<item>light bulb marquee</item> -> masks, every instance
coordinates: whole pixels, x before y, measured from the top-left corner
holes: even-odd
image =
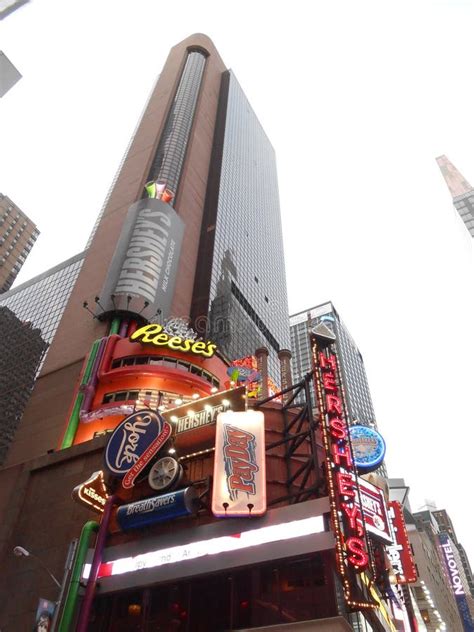
[[[342,582],[346,602],[351,609],[379,608],[378,604],[362,594],[361,583],[357,581],[357,575],[366,572],[371,565],[367,535],[361,508],[360,492],[358,486],[356,469],[352,453],[343,394],[336,355],[327,350],[323,351],[319,350],[316,340],[312,338],[312,355],[314,371],[314,383],[320,416],[323,439],[326,455],[326,470],[331,512],[331,522],[336,542],[336,557],[337,569]]]

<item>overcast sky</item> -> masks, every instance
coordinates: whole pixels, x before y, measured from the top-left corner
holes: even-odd
[[[472,240],[451,204],[451,199],[434,159],[444,153],[474,185],[473,5],[471,0],[323,0],[287,3],[261,0],[233,2],[132,0],[33,0],[0,22],[0,46],[24,77],[0,102],[0,191],[13,199],[37,224],[42,233],[19,276],[20,283],[82,250],[148,95],[172,45],[197,31],[211,36],[227,66],[234,71],[275,148],[277,154],[290,307],[291,314],[332,299],[364,356],[379,426],[387,441],[389,475],[407,479],[414,509],[429,498],[448,511],[474,563],[472,491],[473,377],[474,270]]]

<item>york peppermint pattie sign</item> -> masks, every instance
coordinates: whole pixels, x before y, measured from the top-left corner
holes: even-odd
[[[105,467],[112,474],[122,479],[122,486],[126,489],[130,489],[140,473],[158,452],[171,435],[171,426],[157,413],[148,410],[146,411],[137,411],[122,421],[112,434],[107,444],[105,452]]]
[[[184,223],[171,206],[158,199],[147,198],[137,202],[130,207],[99,299],[104,310],[103,314],[118,310],[141,312],[142,316],[149,318],[160,309],[163,318],[168,318],[175,285],[184,227]],[[143,309],[145,301],[148,305]]]

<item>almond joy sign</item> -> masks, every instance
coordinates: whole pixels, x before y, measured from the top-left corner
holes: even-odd
[[[141,410],[133,413],[122,421],[113,432],[107,444],[104,457],[106,469],[112,474],[122,479],[122,486],[126,489],[133,487],[135,480],[140,473],[157,453],[171,435],[171,426],[156,412],[149,410]]]

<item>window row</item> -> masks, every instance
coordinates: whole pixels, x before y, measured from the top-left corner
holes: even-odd
[[[209,372],[198,366],[186,361],[172,357],[153,355],[155,356],[141,356],[131,356],[113,360],[112,365],[112,369],[118,368],[126,366],[143,365],[163,366],[169,368],[182,370],[197,376],[201,377],[216,387],[219,387],[219,380]]]

